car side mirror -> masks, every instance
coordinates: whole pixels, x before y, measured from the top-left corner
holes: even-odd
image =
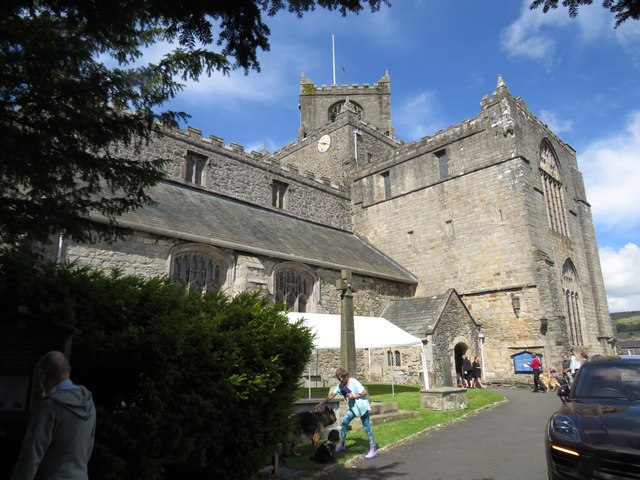
[[[570,387],[567,385],[563,385],[558,389],[557,393],[563,404],[569,403],[570,401]]]

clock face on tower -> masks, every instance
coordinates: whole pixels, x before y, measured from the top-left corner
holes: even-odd
[[[329,148],[331,144],[331,138],[329,135],[325,134],[319,139],[317,147],[319,152],[323,153],[327,151]]]

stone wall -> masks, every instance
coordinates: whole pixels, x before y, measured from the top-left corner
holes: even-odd
[[[446,386],[446,379],[451,378],[452,382],[451,386],[455,386],[456,378],[454,350],[457,344],[463,344],[467,348],[466,353],[471,360],[474,355],[481,355],[480,346],[478,339],[477,325],[473,321],[459,297],[453,296],[448,302],[439,319],[437,327],[431,336],[428,346],[431,354],[429,371],[431,375],[430,380],[430,386]]]
[[[573,262],[581,280],[581,316],[584,334],[584,348],[590,353],[606,353],[607,348],[601,338],[611,333],[611,324],[603,310],[606,300],[597,254],[593,225],[574,151],[561,141],[527,110],[523,102],[502,91],[483,101],[482,115],[399,149],[397,154],[378,164],[362,167],[354,189],[354,230],[420,278],[416,296],[440,293],[453,287],[460,293],[476,321],[482,324],[486,337],[485,358],[488,378],[513,378],[512,354],[526,348],[541,351],[553,367],[569,347],[566,309],[562,287],[562,268],[567,258]],[[549,227],[539,168],[540,145],[545,138],[553,146],[560,164],[570,236],[559,235]],[[446,151],[448,175],[442,177],[437,153]],[[382,187],[381,174],[388,172],[391,182],[391,197]],[[514,302],[518,302],[519,312],[515,312]]]
[[[289,185],[285,209],[287,213],[296,217],[340,229],[351,229],[350,191],[328,177],[323,177],[321,172],[306,169],[301,166],[281,161],[269,154],[256,152],[246,153],[243,147],[235,144],[225,145],[222,139],[215,137],[203,138],[200,131],[193,128],[185,130],[162,130],[162,135],[156,136],[142,152],[135,154],[130,151],[125,154],[147,161],[163,157],[169,161],[166,171],[170,179],[185,184],[185,162],[188,154],[195,154],[205,162],[201,185],[195,187],[240,200],[269,209],[273,208],[272,203],[272,185],[275,180]],[[301,144],[300,148],[305,150],[306,144]]]
[[[357,374],[354,376],[364,384],[367,382],[380,383],[411,384],[422,384],[422,367],[419,347],[394,347],[392,348],[356,349],[356,362]],[[308,370],[312,375],[321,377],[321,385],[330,386],[336,386],[335,372],[340,363],[340,354],[339,349],[324,349],[314,351]],[[396,351],[401,355],[401,365],[395,365]],[[388,352],[391,352],[393,358],[391,367],[388,361]]]
[[[118,269],[127,275],[136,275],[145,278],[168,275],[171,248],[181,243],[175,239],[136,231],[124,240],[109,244],[105,243],[85,244],[64,243],[64,260],[84,265],[91,265],[104,270]],[[246,290],[252,290],[273,293],[273,276],[274,268],[284,262],[274,258],[225,249],[219,249],[225,256],[234,259],[223,288],[228,294],[233,295]],[[354,314],[364,316],[377,316],[389,299],[412,297],[415,286],[388,280],[375,278],[354,274],[351,282],[355,288],[354,299]],[[339,313],[340,303],[340,293],[336,288],[336,282],[340,277],[340,271],[306,265],[302,266],[315,278],[314,293],[308,304],[308,311],[316,313]]]

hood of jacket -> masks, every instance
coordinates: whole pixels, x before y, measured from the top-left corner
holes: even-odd
[[[86,420],[90,418],[94,415],[95,407],[92,399],[92,395],[90,391],[81,385],[76,385],[72,388],[59,390],[46,397],[52,401],[77,416]]]

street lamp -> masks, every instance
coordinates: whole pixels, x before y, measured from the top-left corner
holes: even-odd
[[[481,359],[482,365],[482,378],[483,382],[485,382],[486,374],[485,376],[486,368],[484,356],[484,349],[483,347],[485,336],[480,325],[478,325],[477,330],[477,334],[480,344]]]

